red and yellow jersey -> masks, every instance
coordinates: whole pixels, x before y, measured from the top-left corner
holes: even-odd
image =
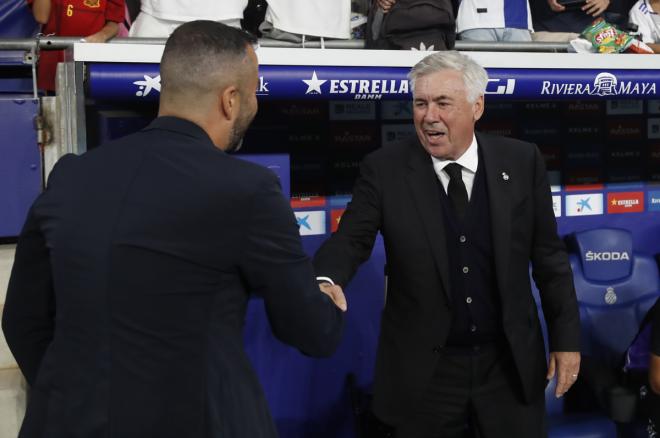
[[[83,37],[94,34],[102,29],[108,21],[120,23],[124,20],[125,6],[125,0],[51,0],[52,5],[48,22],[43,26],[41,31],[44,35],[69,36],[78,36]],[[48,90],[54,90],[54,81],[56,64],[64,59],[61,51],[42,51],[40,55],[38,78],[39,87]],[[34,0],[27,0],[27,3],[31,6]]]

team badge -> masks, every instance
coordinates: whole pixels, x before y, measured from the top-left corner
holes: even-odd
[[[606,290],[606,295],[605,293],[604,299],[607,304],[611,305],[615,304],[618,298],[615,291],[613,287],[608,287]]]
[[[90,8],[98,8],[101,6],[100,3],[101,0],[84,0],[83,3],[86,6]]]

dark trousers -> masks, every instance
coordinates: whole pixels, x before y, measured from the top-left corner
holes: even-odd
[[[397,427],[392,435],[396,438],[465,438],[469,437],[490,438],[542,438],[547,436],[545,420],[545,406],[543,394],[539,394],[538,399],[531,404],[527,404],[522,401],[522,393],[511,354],[506,347],[493,344],[479,347],[467,348],[445,348],[440,354],[438,365],[425,393],[414,409],[413,414]]]

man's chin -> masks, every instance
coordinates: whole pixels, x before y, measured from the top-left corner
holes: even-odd
[[[424,146],[425,150],[432,156],[439,159],[448,159],[449,149],[448,145],[444,144],[433,144],[425,143]]]

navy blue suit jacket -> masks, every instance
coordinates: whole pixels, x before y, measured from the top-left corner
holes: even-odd
[[[242,331],[249,292],[262,295],[272,328],[278,338],[313,356],[330,356],[340,341],[343,315],[318,287],[310,260],[303,251],[295,218],[272,171],[235,158],[216,148],[202,128],[180,118],[160,117],[144,130],[79,156],[64,156],[53,170],[47,190],[34,203],[18,243],[3,320],[6,339],[32,389],[20,437],[106,437],[129,438],[204,437],[269,438],[277,435],[261,388],[243,349]]]

